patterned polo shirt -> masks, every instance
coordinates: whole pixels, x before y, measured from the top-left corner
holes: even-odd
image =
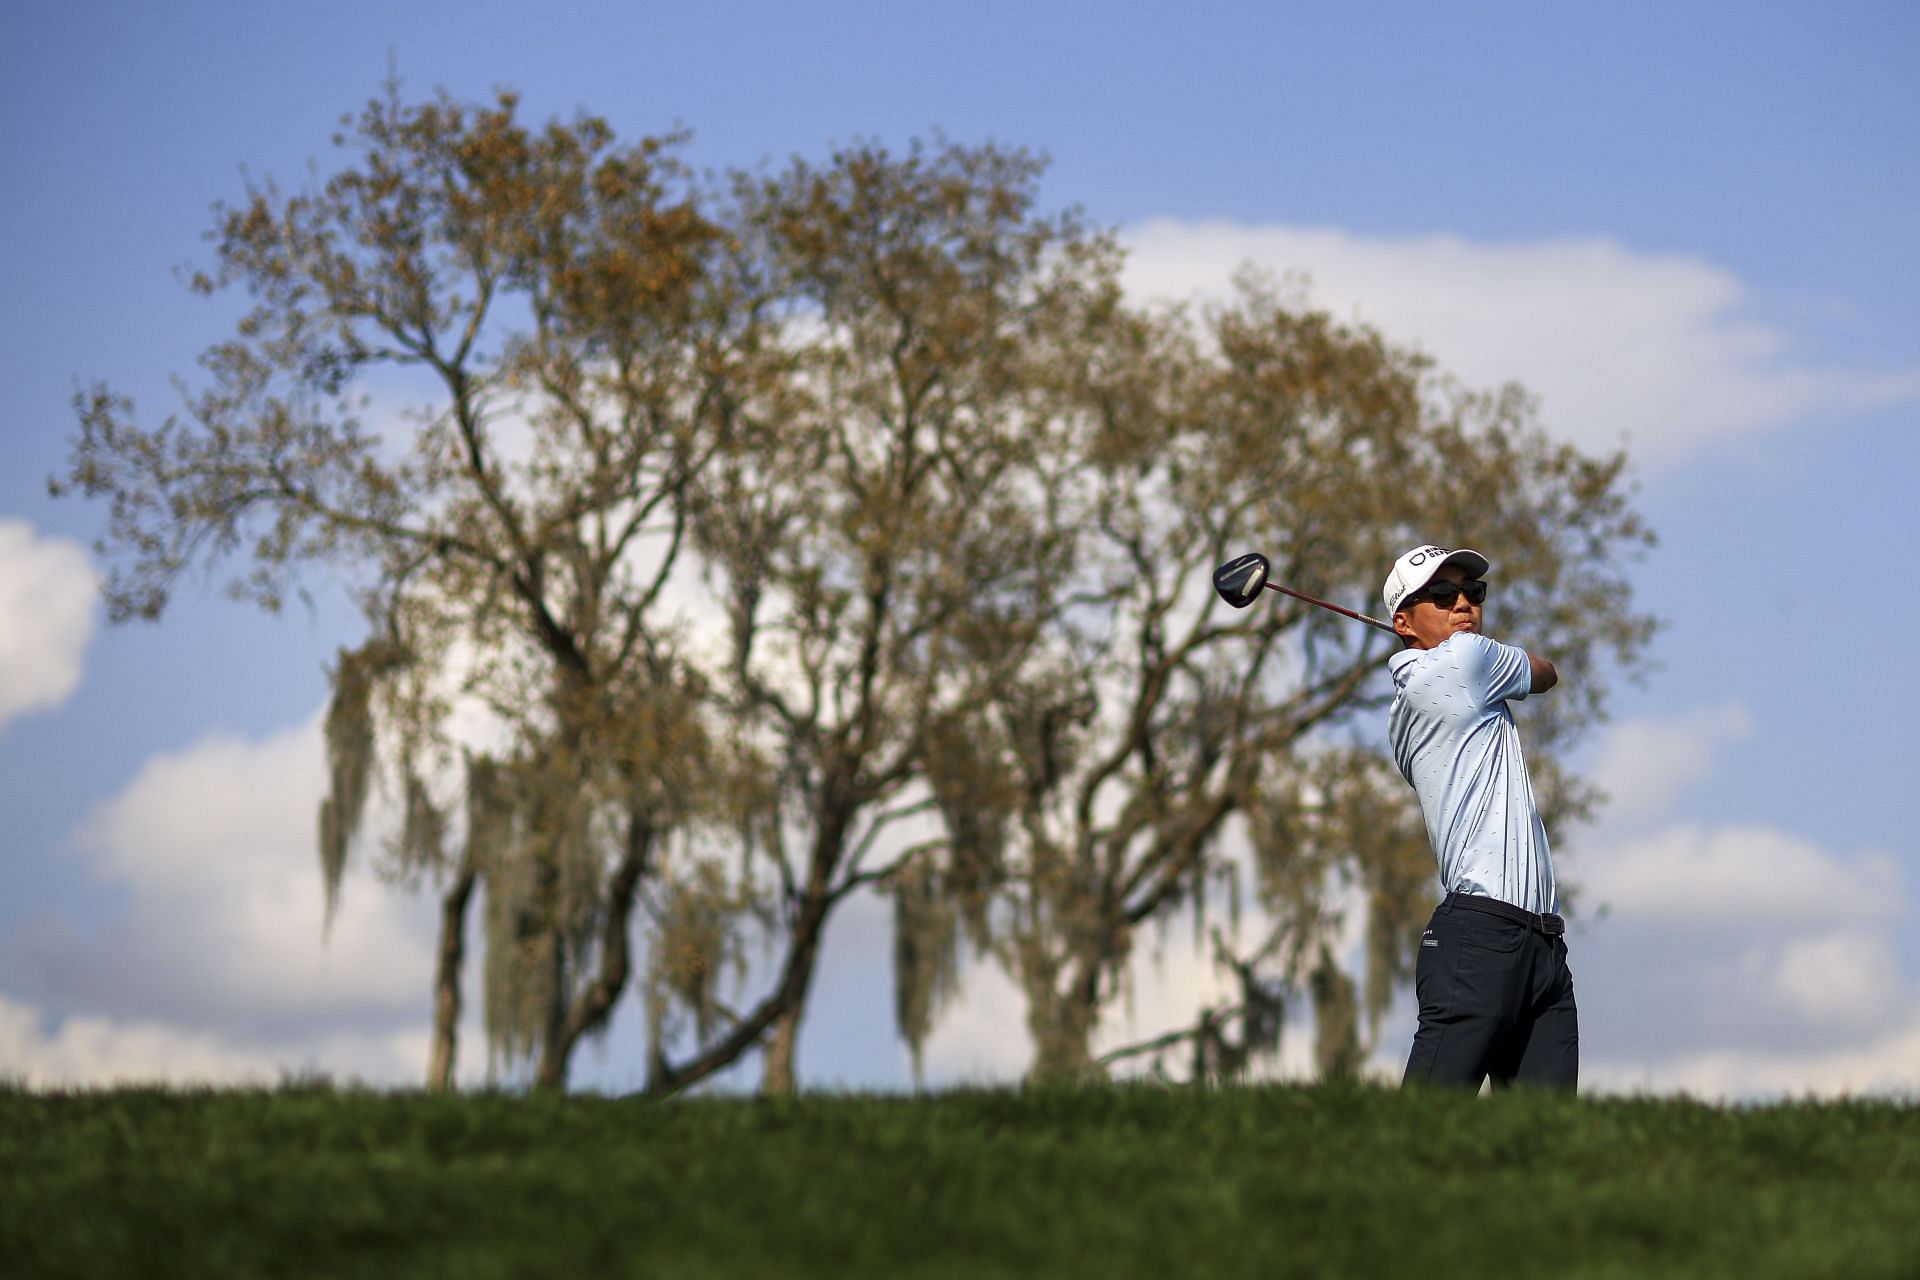
[[[1528,696],[1532,673],[1526,652],[1473,633],[1455,633],[1432,650],[1404,649],[1387,659],[1397,690],[1389,715],[1389,736],[1396,763],[1417,793],[1444,890],[1498,899],[1537,913],[1558,912],[1559,906],[1547,837],[1535,803],[1517,729],[1507,701]]]

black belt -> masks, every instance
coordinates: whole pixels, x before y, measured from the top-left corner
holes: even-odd
[[[1449,908],[1464,908],[1504,917],[1549,937],[1563,936],[1565,930],[1564,918],[1557,914],[1537,914],[1503,901],[1477,895],[1449,892],[1442,904]]]

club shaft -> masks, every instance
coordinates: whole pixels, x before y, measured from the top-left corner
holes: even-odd
[[[1302,601],[1334,612],[1392,634],[1396,634],[1390,624],[1345,608],[1341,606],[1287,588],[1269,580],[1264,584],[1267,588]]]

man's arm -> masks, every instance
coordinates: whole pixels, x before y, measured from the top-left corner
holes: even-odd
[[[1555,686],[1558,680],[1557,670],[1550,660],[1529,652],[1527,656],[1531,673],[1530,694],[1536,694],[1544,692]]]

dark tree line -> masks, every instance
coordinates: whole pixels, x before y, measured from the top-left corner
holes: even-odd
[[[320,573],[348,584],[367,626],[333,666],[319,860],[331,903],[380,777],[402,801],[383,854],[398,875],[442,894],[430,1086],[452,1082],[465,950],[478,914],[488,1040],[495,1059],[561,1088],[573,1050],[635,992],[648,1023],[648,1089],[671,1093],[759,1053],[768,1090],[788,1090],[825,930],[856,891],[892,897],[898,1028],[917,1058],[968,953],[1003,967],[1026,994],[1036,1078],[1098,1075],[1092,1043],[1142,931],[1188,910],[1202,926],[1249,881],[1266,927],[1247,947],[1215,920],[1211,943],[1244,995],[1143,1048],[1187,1051],[1197,1074],[1232,1075],[1275,1046],[1288,999],[1312,1001],[1322,1071],[1352,1071],[1409,964],[1434,874],[1417,813],[1372,732],[1387,692],[1384,637],[1285,601],[1234,614],[1211,597],[1209,569],[1243,549],[1265,550],[1282,580],[1319,596],[1364,603],[1398,550],[1434,536],[1493,549],[1501,565],[1498,627],[1554,655],[1575,694],[1528,718],[1529,747],[1555,822],[1580,817],[1591,797],[1557,762],[1649,638],[1622,571],[1649,536],[1627,501],[1622,456],[1592,457],[1546,439],[1520,393],[1461,393],[1418,357],[1245,279],[1230,302],[1198,312],[1138,306],[1122,295],[1114,236],[1040,200],[1041,163],[1020,150],[949,143],[854,146],[773,172],[696,176],[677,134],[624,143],[597,117],[529,126],[513,100],[408,102],[393,90],[343,126],[334,176],[294,195],[264,184],[217,211],[201,293],[244,293],[251,306],[174,414],[156,428],[104,383],[81,392],[70,466],[54,485],[106,501],[111,615],[157,620],[184,570],[221,563],[233,594],[272,610]],[[1332,945],[1345,910],[1367,918],[1363,963],[1348,967]],[[405,386],[404,428],[368,427]]]

